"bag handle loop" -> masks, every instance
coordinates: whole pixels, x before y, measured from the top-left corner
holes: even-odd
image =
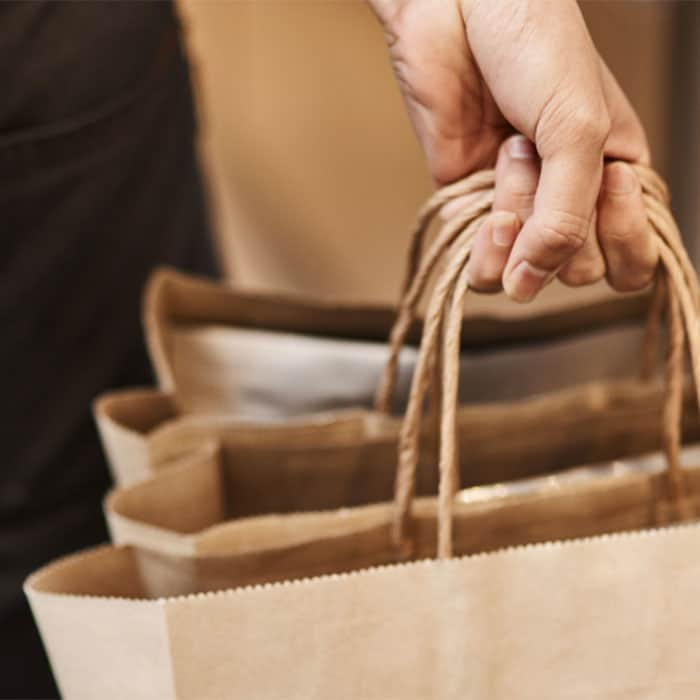
[[[460,231],[474,218],[490,213],[493,202],[495,178],[495,170],[480,171],[436,191],[421,209],[411,234],[405,275],[396,319],[389,338],[389,354],[382,373],[375,396],[374,407],[377,412],[386,414],[390,412],[398,374],[398,364],[400,353],[416,314],[417,307],[431,277],[444,254],[445,249],[453,242]],[[664,290],[660,279],[652,294],[647,321],[640,373],[643,379],[651,379],[655,370],[660,320],[663,309]],[[466,200],[461,211],[443,226],[432,244],[424,251],[426,235],[432,223],[444,206],[457,198],[462,198]],[[665,184],[646,167],[642,175],[649,192],[655,200],[668,206],[668,194]],[[638,174],[644,167],[639,165]]]
[[[476,173],[437,191],[420,211],[412,234],[407,269],[396,319],[391,331],[389,341],[389,355],[382,374],[375,400],[375,410],[382,413],[389,413],[398,373],[399,356],[420,301],[426,289],[429,279],[447,250],[451,248],[462,232],[469,228],[474,228],[474,234],[491,209],[494,195],[495,171],[489,170]],[[470,202],[458,214],[444,225],[422,257],[423,242],[431,223],[445,204],[454,198],[470,195]]]
[[[471,176],[447,188],[449,192],[474,193],[474,200],[458,219],[445,225],[422,259],[402,300],[392,335],[392,347],[400,345],[408,327],[408,318],[424,292],[429,275],[441,259],[447,260],[430,297],[419,354],[399,442],[393,535],[394,542],[404,553],[411,543],[407,534],[414,494],[421,420],[424,402],[431,383],[431,366],[441,365],[438,521],[438,557],[450,557],[452,550],[452,506],[458,483],[458,467],[456,417],[460,342],[464,302],[470,287],[466,270],[474,237],[491,206],[493,193],[482,186],[485,180],[492,177],[491,171]],[[668,465],[667,474],[672,495],[678,504],[682,518],[690,517],[683,500],[684,486],[680,464],[681,431],[680,426],[683,386],[684,340],[688,342],[692,374],[696,389],[700,388],[700,299],[698,281],[676,225],[669,211],[666,187],[658,175],[644,165],[634,165],[641,182],[648,220],[659,246],[661,284],[655,295],[650,325],[658,324],[664,298],[667,310],[668,340],[666,395],[663,418],[663,443]],[[422,236],[430,219],[439,209],[429,203],[421,213],[418,240]],[[391,396],[391,367],[388,363],[384,387]],[[440,190],[438,201],[444,200],[444,191]]]

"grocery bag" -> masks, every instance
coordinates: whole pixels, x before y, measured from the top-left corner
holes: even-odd
[[[458,488],[457,371],[459,364],[459,330],[468,282],[464,269],[481,216],[472,216],[464,229],[444,233],[424,258],[423,270],[444,253],[448,259],[432,294],[411,391],[400,432],[394,503],[368,506],[386,514],[348,534],[321,531],[298,546],[235,554],[176,554],[123,545],[89,550],[49,565],[28,579],[26,589],[61,689],[66,697],[255,698],[582,698],[638,699],[691,698],[700,694],[700,667],[695,643],[700,633],[700,564],[694,555],[700,545],[698,470],[682,466],[680,421],[683,393],[683,342],[687,339],[696,396],[700,377],[700,309],[696,279],[663,201],[663,190],[650,173],[639,167],[650,222],[659,237],[668,325],[667,378],[661,425],[665,469],[634,470],[632,479],[567,478],[561,489],[536,488],[531,499],[499,504],[497,491],[480,503],[463,499]],[[438,498],[415,499],[415,481],[426,393],[439,405]],[[580,538],[580,525],[605,518],[614,534]],[[531,527],[533,544],[518,547],[521,527]],[[435,385],[434,365],[441,367],[439,392]],[[505,515],[509,507],[523,516]],[[469,192],[473,180],[460,183]]]

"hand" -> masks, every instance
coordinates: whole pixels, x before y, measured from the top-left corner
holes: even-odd
[[[655,242],[647,226],[640,185],[634,172],[625,162],[604,163],[604,159],[649,162],[648,146],[642,126],[622,91],[596,51],[575,0],[370,0],[385,29],[392,62],[409,114],[436,185],[444,185],[480,168],[496,166],[495,209],[476,237],[469,267],[472,287],[485,291],[504,289],[516,301],[530,301],[555,275],[572,287],[592,283],[607,275],[610,284],[619,291],[637,290],[650,283],[659,258]]]

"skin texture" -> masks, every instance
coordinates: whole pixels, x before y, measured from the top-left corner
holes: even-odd
[[[649,162],[647,140],[638,118],[594,46],[575,0],[370,0],[385,30],[391,60],[409,115],[436,186],[447,184],[481,168],[496,166],[495,210],[478,234],[469,268],[472,287],[484,291],[504,290],[516,301],[530,301],[555,275],[570,286],[588,285],[606,276],[612,287],[622,292],[641,289],[651,282],[659,257],[646,221],[639,182],[633,170],[624,162]],[[454,202],[442,213],[446,218],[456,213],[461,203]]]

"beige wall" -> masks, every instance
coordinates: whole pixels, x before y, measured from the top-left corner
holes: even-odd
[[[417,207],[429,191],[428,178],[391,74],[380,29],[363,0],[241,0],[230,2],[183,0],[181,5],[199,78],[200,104],[205,126],[205,144],[223,249],[230,272],[242,286],[358,299],[394,301],[402,267],[407,230]],[[663,172],[667,167],[668,79],[672,7],[668,3],[590,2],[583,7],[598,46],[628,92],[648,128],[654,157]]]
[[[588,25],[598,48],[630,99],[641,118],[648,135],[655,167],[665,176],[669,175],[669,137],[672,76],[672,37],[675,3],[667,0],[637,2],[632,0],[599,0],[584,2],[581,6]]]

